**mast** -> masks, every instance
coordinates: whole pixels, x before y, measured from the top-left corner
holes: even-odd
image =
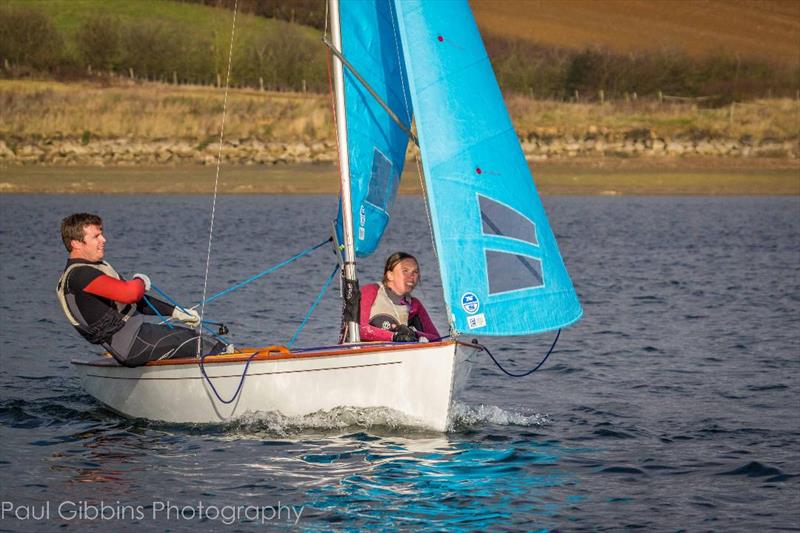
[[[353,231],[352,205],[350,193],[350,172],[343,74],[343,63],[337,54],[333,54],[333,70],[337,134],[339,139],[338,148],[343,229],[344,261],[343,275],[345,279],[345,287],[355,287],[357,282],[355,259],[355,249]],[[342,49],[342,43],[339,10],[339,0],[329,0],[333,45],[340,53]],[[359,323],[348,320],[345,340],[351,342],[360,342]]]

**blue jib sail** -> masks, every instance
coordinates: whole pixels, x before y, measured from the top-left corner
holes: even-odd
[[[396,195],[403,166],[408,142],[407,136],[349,69],[344,67],[344,84],[349,156],[353,226],[356,255],[360,257],[367,256],[374,252],[386,227]],[[409,130],[412,115],[407,91],[397,28],[390,3],[385,1],[341,0],[340,11],[343,56],[404,124]],[[342,223],[340,202],[337,226],[341,243]]]
[[[514,130],[478,30],[466,0],[442,1],[394,0],[424,170],[436,246],[438,251],[445,299],[454,331],[481,335],[523,335],[559,328],[575,321],[583,314]]]

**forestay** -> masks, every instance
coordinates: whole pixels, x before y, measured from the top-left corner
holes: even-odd
[[[398,188],[408,143],[408,136],[393,120],[349,69],[345,69],[344,84],[352,205],[356,256],[363,257],[374,252],[386,227]],[[405,84],[396,24],[393,20],[392,7],[389,2],[341,1],[340,6],[342,33],[342,53],[346,59],[404,124],[410,129],[411,113],[407,106],[411,102],[404,90]],[[340,203],[337,225],[341,243],[342,220]]]
[[[577,320],[583,314],[506,109],[480,35],[466,0],[444,1],[394,0],[415,119],[445,298],[454,332],[468,332],[479,335],[523,335],[559,328]]]

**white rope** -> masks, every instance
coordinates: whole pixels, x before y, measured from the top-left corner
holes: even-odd
[[[329,2],[325,0],[325,8],[324,29],[324,33],[323,35],[325,40],[328,40],[328,34],[329,12]]]
[[[202,321],[204,313],[208,282],[215,216],[215,212],[218,190],[221,161],[221,155],[223,144],[226,113],[231,70],[236,18],[238,9],[238,0],[235,0],[234,7],[228,61],[225,85],[223,107],[221,121],[214,187],[207,253],[200,313],[201,325],[197,327],[202,329]],[[197,350],[197,357],[199,358],[202,350],[201,341],[202,337],[198,335]]]

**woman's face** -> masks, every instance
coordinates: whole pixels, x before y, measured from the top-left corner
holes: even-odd
[[[395,265],[391,270],[386,273],[386,286],[400,296],[407,296],[413,291],[419,280],[419,271],[417,263],[414,259],[406,258]]]

